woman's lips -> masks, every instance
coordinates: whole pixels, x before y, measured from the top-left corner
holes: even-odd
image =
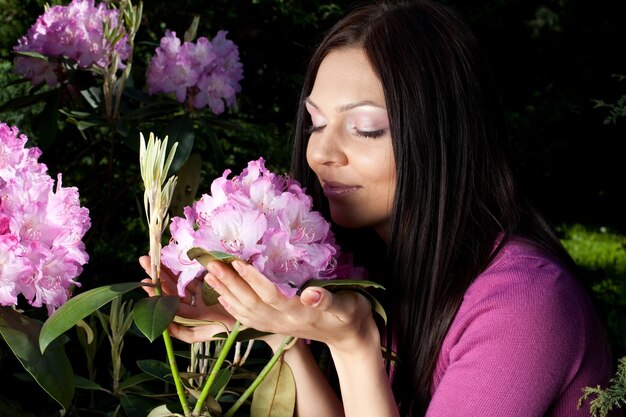
[[[350,185],[334,182],[325,182],[323,186],[323,191],[327,198],[339,198],[350,194],[356,191],[361,188],[360,186]]]

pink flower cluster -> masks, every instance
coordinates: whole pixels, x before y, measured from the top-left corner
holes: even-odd
[[[75,187],[62,187],[60,173],[57,180],[56,191],[52,178],[46,174],[47,167],[38,161],[41,151],[37,148],[25,148],[27,137],[19,132],[17,128],[0,123],[0,305],[16,305],[20,293],[36,308],[46,304],[49,314],[68,299],[68,291],[74,280],[82,271],[82,266],[89,260],[81,239],[90,226],[89,210],[80,206],[78,192]]]
[[[238,47],[231,41],[226,39],[227,32],[220,30],[211,42],[205,37],[198,38],[196,42],[184,42],[181,46],[181,40],[177,37],[175,32],[167,30],[149,64],[147,75],[148,92],[151,94],[160,93],[168,94],[173,93],[178,101],[182,103],[187,102],[197,109],[203,108],[208,105],[214,114],[221,114],[225,109],[225,104],[230,107],[235,105],[235,96],[241,89],[239,82],[243,77],[243,67],[239,59]]]
[[[272,173],[265,168],[265,161],[261,158],[250,162],[240,175],[229,179],[230,170],[226,170],[223,176],[214,180],[211,186],[211,195],[205,194],[190,207],[185,208],[183,217],[173,217],[170,228],[172,238],[170,244],[162,249],[162,263],[175,273],[179,273],[178,286],[179,295],[184,296],[186,284],[206,271],[199,263],[188,258],[187,251],[193,247],[199,247],[212,251],[226,252],[250,263],[276,284],[285,295],[292,296],[308,279],[333,278],[338,250],[328,222],[317,212],[311,210],[312,202],[296,181]]]
[[[126,34],[113,45],[105,37],[104,30],[105,22],[109,27],[114,28],[118,26],[119,14],[117,9],[108,9],[105,3],[101,3],[96,7],[93,0],[74,0],[67,6],[54,6],[47,9],[28,30],[27,35],[20,39],[13,50],[19,52],[36,52],[47,56],[48,60],[31,57],[21,56],[15,57],[15,72],[30,79],[34,86],[44,81],[51,86],[56,86],[60,74],[63,70],[63,60],[73,60],[79,68],[86,69],[93,66],[105,68],[109,65],[114,50],[118,52],[121,62],[127,59],[130,53],[130,47]]]

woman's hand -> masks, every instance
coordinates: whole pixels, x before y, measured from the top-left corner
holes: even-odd
[[[304,290],[300,297],[287,297],[269,280],[252,266],[240,261],[234,261],[232,265],[234,270],[220,262],[213,261],[207,265],[208,273],[203,279],[220,294],[218,300],[225,310],[247,327],[268,332],[324,342],[332,349],[348,351],[362,347],[364,343],[380,345],[380,337],[372,315],[371,304],[363,295],[353,291],[342,291],[334,294],[319,287],[310,287]]]
[[[210,306],[205,305],[202,298],[202,291],[203,281],[199,279],[193,279],[186,287],[185,296],[180,298],[177,315],[189,319],[216,322],[203,325],[190,327],[172,323],[168,328],[171,335],[188,343],[207,341],[213,338],[215,334],[221,333],[226,330],[225,326],[231,328],[234,322],[234,318],[224,310],[222,306],[218,304]],[[177,276],[168,269],[162,265],[160,274],[161,288],[164,295],[172,295],[177,296]],[[150,256],[141,256],[138,261],[148,275],[151,273]],[[155,296],[155,288],[151,286],[143,286],[144,290],[151,296]],[[148,278],[141,282],[152,283],[152,279]]]

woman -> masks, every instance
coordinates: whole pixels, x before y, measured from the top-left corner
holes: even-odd
[[[330,293],[320,288],[308,288],[298,297],[288,299],[250,265],[234,262],[236,273],[216,262],[209,265],[205,281],[221,294],[220,303],[227,314],[255,329],[324,342],[330,350],[340,385],[340,400],[324,379],[305,344],[299,343],[285,354],[297,382],[297,416],[559,416],[589,415],[576,407],[583,386],[605,383],[610,372],[610,360],[600,325],[590,303],[572,274],[573,264],[541,217],[518,195],[505,154],[506,139],[499,109],[474,38],[461,20],[446,7],[427,1],[408,3],[379,3],[355,10],[332,28],[312,57],[302,89],[292,163],[293,174],[314,197],[315,205],[331,217],[343,248],[350,248],[368,267],[371,277],[386,285],[390,320],[387,331],[378,330],[367,299],[353,292]],[[208,338],[215,329],[211,327],[188,329],[172,326],[172,335],[191,342]],[[207,308],[182,305],[180,313],[192,317],[216,318]],[[398,361],[389,366],[382,357],[381,344],[396,352]],[[382,245],[386,250],[386,260],[374,255]]]

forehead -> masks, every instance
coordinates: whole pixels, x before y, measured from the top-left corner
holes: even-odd
[[[372,101],[379,105],[384,107],[384,96],[382,85],[362,48],[350,48],[331,51],[323,60],[318,70],[314,85],[309,98],[318,105],[342,105],[353,102],[364,101]]]

